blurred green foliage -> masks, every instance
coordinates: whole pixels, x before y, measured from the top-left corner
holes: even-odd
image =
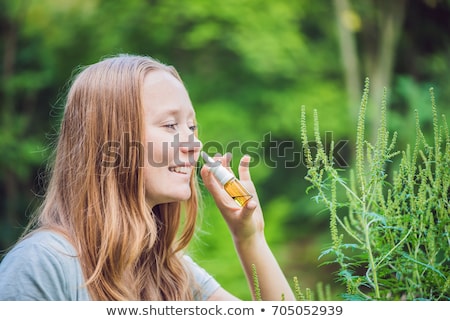
[[[347,17],[346,31],[356,43],[360,85],[355,91],[361,94],[364,77],[377,73],[390,76],[381,86],[389,87],[390,103],[389,124],[400,132],[414,132],[410,126],[414,108],[418,109],[425,132],[432,119],[428,109],[428,87],[435,87],[438,104],[447,109],[450,100],[449,73],[450,56],[449,37],[450,0],[399,1],[395,10],[387,6],[391,1],[344,1],[234,0],[224,1],[194,0],[188,1],[166,0],[39,0],[2,1],[0,5],[0,56],[2,60],[0,87],[0,250],[5,250],[16,240],[45,187],[45,165],[56,136],[67,84],[76,66],[94,63],[103,57],[123,52],[148,55],[175,66],[183,78],[197,112],[200,136],[205,146],[213,148],[208,152],[233,152],[234,168],[243,153],[252,153],[254,161],[251,170],[265,214],[267,238],[289,279],[297,276],[301,286],[314,288],[317,282],[333,283],[330,267],[319,267],[318,257],[328,239],[328,216],[320,214],[320,206],[306,195],[305,168],[302,164],[299,121],[301,104],[317,109],[321,116],[321,128],[332,133],[334,141],[349,139],[355,126],[353,115],[360,105],[350,102],[346,76],[337,28],[339,17]],[[250,295],[227,229],[207,193],[203,191],[206,203],[200,232],[191,249],[193,256],[231,292],[247,300]],[[393,56],[393,64],[376,63],[374,59],[383,47],[383,16],[393,15],[401,23],[389,55]],[[340,151],[347,162],[353,161],[352,144],[348,144]],[[338,4],[348,4],[346,11],[338,11]],[[383,88],[374,86],[372,92],[381,92]]]

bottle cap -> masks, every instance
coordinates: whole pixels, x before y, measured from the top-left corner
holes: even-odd
[[[215,161],[207,154],[203,151],[202,150],[201,154],[206,163],[210,170],[219,182],[223,185],[224,185],[233,178],[236,177],[231,172],[221,165],[220,161]]]

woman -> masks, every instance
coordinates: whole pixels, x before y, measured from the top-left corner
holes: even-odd
[[[223,288],[204,270],[183,253],[194,233],[199,202],[195,167],[201,148],[196,132],[195,112],[185,87],[174,68],[144,56],[120,55],[105,59],[82,70],[74,80],[68,93],[48,189],[31,231],[9,252],[0,265],[0,300],[232,300],[237,299]],[[238,207],[204,166],[200,171],[205,186],[209,190],[228,225],[237,251],[254,297],[252,282],[252,264],[257,268],[262,300],[295,299],[291,289],[264,239],[262,212],[249,174],[248,157],[244,157],[239,168],[240,179],[255,197],[243,207]],[[222,158],[223,165],[229,165],[227,159]]]

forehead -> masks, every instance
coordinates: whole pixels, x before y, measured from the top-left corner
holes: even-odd
[[[145,77],[142,89],[142,98],[145,111],[154,113],[159,112],[172,112],[177,111],[194,112],[189,96],[186,89],[181,81],[173,75],[167,71],[162,70],[150,71]]]
[[[161,69],[158,69],[154,70],[148,71],[144,78],[144,86],[151,86],[167,82],[173,83],[174,85],[178,84],[180,86],[184,88],[184,87],[180,80],[171,73],[169,71]]]

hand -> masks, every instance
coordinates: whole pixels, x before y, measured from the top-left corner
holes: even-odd
[[[208,166],[204,165],[200,173],[203,180],[204,184],[213,197],[217,206],[225,220],[229,228],[235,242],[240,244],[253,241],[259,237],[263,237],[264,229],[264,221],[262,211],[259,202],[255,187],[251,179],[249,168],[251,157],[245,154],[241,159],[238,170],[239,174],[239,179],[242,184],[249,192],[253,196],[244,207],[239,207],[233,199],[229,196],[220,183],[216,180],[214,176],[209,170]],[[216,156],[215,159],[219,159],[224,167],[230,169],[229,165],[231,158],[231,154],[227,153],[224,157]]]
[[[250,290],[254,299],[256,298],[255,289],[253,285],[253,267],[257,268],[262,300],[279,300],[284,296],[285,300],[295,300],[295,296],[275,257],[271,251],[264,237],[264,220],[260,204],[257,195],[255,187],[251,179],[249,170],[250,158],[248,155],[241,158],[239,166],[239,175],[240,181],[253,197],[244,207],[239,207],[214,177],[205,164],[201,170],[201,175],[206,187],[212,195],[222,215],[227,223],[233,238],[235,246],[249,285]],[[221,158],[222,165],[229,168],[230,158],[231,155],[228,154]],[[222,297],[228,298],[222,292]]]

